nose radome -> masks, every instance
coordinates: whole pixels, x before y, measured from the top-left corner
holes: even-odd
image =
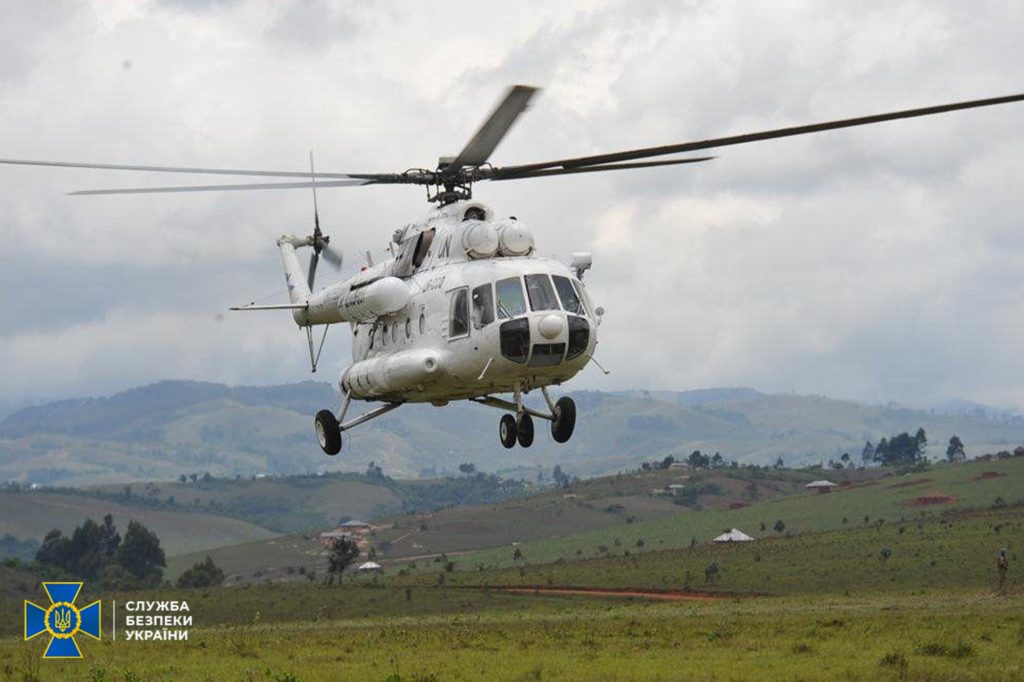
[[[547,339],[554,339],[563,331],[565,323],[561,316],[554,314],[548,314],[540,320],[538,329],[541,335]]]

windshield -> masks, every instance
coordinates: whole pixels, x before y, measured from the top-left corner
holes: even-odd
[[[497,308],[499,318],[510,318],[526,313],[526,306],[520,279],[515,277],[500,280],[495,284],[497,295]]]
[[[545,274],[534,274],[525,276],[527,290],[532,310],[536,311],[551,310],[558,310],[559,306],[552,287],[550,278]]]
[[[574,288],[572,283],[567,277],[554,275],[553,274],[552,278],[563,307],[566,311],[574,314],[583,315],[585,314],[581,301]]]

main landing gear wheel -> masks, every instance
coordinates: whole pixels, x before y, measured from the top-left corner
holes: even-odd
[[[517,433],[516,422],[513,416],[509,414],[504,414],[499,423],[499,435],[501,443],[505,448],[511,448],[515,445],[517,438]]]
[[[523,413],[519,418],[517,425],[517,436],[520,447],[528,448],[533,444],[535,432],[533,419],[530,414]]]
[[[340,426],[334,414],[329,410],[320,410],[315,417],[314,424],[318,442],[325,454],[332,456],[338,454],[342,447],[342,439]]]
[[[566,443],[571,437],[574,430],[576,418],[576,407],[574,401],[569,396],[563,396],[556,403],[554,413],[554,418],[551,423],[551,431],[553,439],[559,443]]]

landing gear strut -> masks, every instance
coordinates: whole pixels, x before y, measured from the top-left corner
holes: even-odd
[[[517,390],[515,394],[515,403],[490,396],[470,399],[475,402],[515,413],[503,415],[499,423],[499,438],[503,447],[512,448],[518,442],[521,447],[527,448],[533,444],[535,435],[534,418],[544,419],[551,422],[551,433],[554,440],[559,443],[566,443],[573,434],[576,418],[576,409],[574,401],[569,396],[563,396],[556,402],[551,400],[546,388],[541,388],[550,412],[546,413],[526,407],[522,403],[521,393]]]
[[[314,425],[319,445],[326,455],[333,456],[339,453],[342,447],[342,432],[382,415],[400,406],[401,402],[390,402],[367,412],[346,422],[344,420],[351,402],[351,395],[346,393],[339,417],[335,417],[334,413],[326,409],[319,411],[314,420]]]

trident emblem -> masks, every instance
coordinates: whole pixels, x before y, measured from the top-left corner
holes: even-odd
[[[80,658],[82,654],[75,640],[75,635],[81,633],[98,640],[100,639],[100,617],[101,607],[99,599],[80,610],[73,605],[82,586],[82,582],[44,582],[43,587],[52,603],[47,609],[25,600],[24,637],[28,640],[44,633],[50,633],[51,639],[43,658]]]

